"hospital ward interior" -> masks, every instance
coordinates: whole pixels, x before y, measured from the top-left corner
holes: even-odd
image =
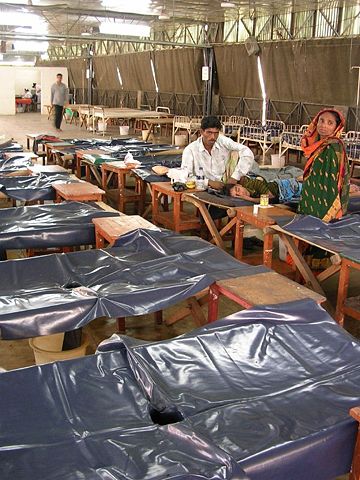
[[[360,480],[360,0],[131,0],[64,0],[0,0],[0,480]]]

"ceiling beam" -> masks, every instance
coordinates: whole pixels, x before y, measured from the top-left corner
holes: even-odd
[[[93,16],[103,18],[111,18],[128,19],[141,21],[148,20],[153,20],[158,18],[158,14],[150,14],[152,15],[122,12],[104,9],[96,9],[76,8],[70,7],[65,4],[51,5],[27,5],[14,3],[9,3],[3,4],[3,8],[9,8],[24,11],[24,9],[29,12],[41,14],[44,12],[52,13],[54,12],[61,13],[65,15],[70,15],[79,16],[77,15]]]
[[[194,43],[189,43],[173,41],[171,42],[153,39],[146,39],[140,38],[136,39],[133,37],[126,37],[99,35],[91,35],[87,36],[77,35],[71,35],[35,34],[8,32],[0,32],[0,38],[4,39],[31,40],[50,40],[63,42],[68,40],[77,41],[84,43],[106,40],[111,41],[117,41],[125,43],[128,42],[133,43],[133,42],[146,44],[167,46],[188,47],[194,47]],[[202,44],[201,44],[195,46],[203,48],[209,45]]]
[[[18,4],[15,2],[7,2],[0,5],[0,9],[10,9],[24,11],[24,9],[29,12],[35,13],[42,15],[44,12],[61,14],[71,16],[83,16],[110,19],[121,19],[132,20],[142,22],[158,20],[158,16],[160,13],[160,9],[158,14],[142,14],[116,11],[107,9],[96,9],[78,8],[70,7],[66,4],[48,5],[30,5]],[[182,17],[178,16],[172,20],[178,23],[185,23],[191,25],[208,23],[203,20],[191,19],[187,17]]]

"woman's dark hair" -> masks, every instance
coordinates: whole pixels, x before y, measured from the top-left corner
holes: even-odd
[[[216,129],[221,130],[222,126],[222,125],[219,119],[215,116],[208,116],[203,118],[201,122],[201,129],[204,130],[211,128],[215,128]]]
[[[332,114],[333,114],[336,120],[336,126],[339,126],[341,122],[341,120],[340,116],[337,111],[332,110],[328,112]]]

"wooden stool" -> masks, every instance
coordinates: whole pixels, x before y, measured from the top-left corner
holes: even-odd
[[[126,317],[119,317],[116,319],[117,325],[117,333],[125,333],[126,331]],[[163,321],[163,313],[161,309],[160,311],[154,312],[154,319],[155,325],[162,325]]]
[[[43,167],[44,166],[46,165],[47,153],[45,152],[38,152],[37,154],[38,158],[39,156],[42,160]]]
[[[55,202],[59,204],[62,200],[83,202],[92,201],[102,201],[103,195],[106,193],[98,187],[94,185],[90,184],[86,182],[75,182],[77,183],[65,184],[67,183],[59,184],[53,184],[53,188],[55,189],[56,193],[56,198]]]
[[[104,248],[106,240],[110,246],[113,246],[115,242],[120,236],[137,229],[142,228],[159,230],[154,225],[140,216],[135,215],[133,216],[121,215],[119,217],[115,217],[93,218],[92,221],[94,223],[95,227],[96,248]]]
[[[165,227],[176,232],[179,232],[191,230],[199,230],[201,227],[200,218],[194,214],[189,214],[183,210],[183,198],[184,192],[180,192],[174,191],[170,182],[156,182],[151,183],[152,193],[152,218],[154,223]],[[170,197],[173,201],[173,210],[161,211],[160,208],[160,200],[162,196],[166,198]],[[194,189],[192,190],[187,190],[188,193],[196,192],[198,190]]]
[[[209,292],[208,319],[209,323],[218,319],[218,308],[219,298],[221,294],[245,308],[250,308],[255,305],[264,305],[279,304],[308,298],[313,300],[320,304],[326,301],[325,297],[300,285],[293,281],[273,271],[270,271],[262,273],[218,281],[210,286]]]

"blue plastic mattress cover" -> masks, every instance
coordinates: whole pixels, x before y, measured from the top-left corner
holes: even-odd
[[[63,202],[58,204],[37,205],[31,206],[0,209],[0,250],[26,248],[44,248],[95,244],[95,229],[91,219],[95,218],[119,216],[116,212],[111,212],[103,210],[94,203],[68,202]]]
[[[218,248],[198,238],[181,236],[167,230],[157,231],[139,229],[121,237],[117,243],[118,248],[84,251],[67,254],[58,254],[0,262],[0,336],[5,339],[29,337],[67,331],[80,327],[99,317],[117,317],[137,315],[154,312],[175,304],[206,288],[216,280],[257,274],[268,270],[262,266],[253,267],[240,262]]]
[[[186,419],[195,431],[202,434],[233,457],[252,480],[275,480],[286,478],[293,480],[332,479],[349,471],[358,424],[348,415],[349,409],[360,404],[360,344],[329,317],[324,310],[310,299],[280,305],[262,306],[243,311],[174,339],[150,343],[116,335],[99,346],[99,352],[110,350],[126,351],[134,374],[155,409],[173,417]]]
[[[55,183],[74,183],[79,181],[72,178],[67,174],[52,173],[51,175],[40,173],[42,174],[31,176],[5,177],[0,177],[0,191],[5,194],[10,198],[17,200],[24,201],[51,200],[55,200],[55,191],[52,186]]]
[[[246,478],[234,460],[227,454],[190,429],[188,424],[158,426],[152,421],[148,402],[128,365],[127,359],[118,351],[69,361],[43,365],[0,374],[0,463],[2,480],[56,480],[96,480],[100,479],[125,480],[152,480],[170,478],[179,480],[196,479],[225,480]]]
[[[292,221],[282,226],[284,230],[290,232],[299,237],[312,242],[321,247],[338,253],[342,256],[349,258],[355,261],[360,261],[360,214],[354,214],[345,216],[341,219],[328,223],[324,222],[316,217],[300,215],[296,216]]]
[[[0,157],[0,171],[1,173],[14,171],[21,169],[25,169],[30,166],[32,166],[32,163],[30,159],[22,156],[19,153],[19,156],[15,156],[11,158],[7,159],[1,159]]]

